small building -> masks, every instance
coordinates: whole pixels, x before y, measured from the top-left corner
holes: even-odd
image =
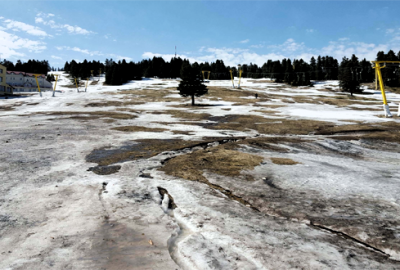
[[[7,71],[6,67],[0,64],[0,95],[13,95],[13,87],[7,84]]]
[[[33,73],[28,73],[17,71],[6,71],[6,83],[10,86],[14,88],[13,91],[14,93],[31,92],[38,92],[37,82]],[[38,80],[41,91],[53,90],[52,89],[52,83],[46,80],[46,76],[44,75],[40,75],[42,76],[38,76]]]

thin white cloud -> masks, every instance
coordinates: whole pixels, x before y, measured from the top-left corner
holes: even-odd
[[[397,40],[396,32],[392,33],[393,35],[392,40],[385,44],[379,44],[360,42],[354,42],[347,38],[341,38],[336,41],[332,41],[322,48],[316,48],[308,47],[303,43],[297,43],[294,39],[290,38],[281,44],[270,45],[264,48],[265,52],[262,54],[253,52],[249,49],[231,48],[209,48],[203,47],[195,53],[197,56],[188,57],[188,54],[184,55],[178,55],[179,57],[188,59],[191,62],[212,62],[218,59],[224,60],[225,65],[232,66],[239,64],[252,63],[261,66],[270,59],[274,61],[286,58],[295,59],[302,59],[307,62],[313,57],[330,55],[340,61],[345,56],[349,58],[354,54],[360,59],[374,60],[378,51],[382,51],[386,52],[391,49],[396,52],[400,50],[400,30],[399,33],[399,40]],[[175,56],[172,54],[162,54],[150,52],[146,52],[141,56],[144,58],[163,57],[166,61],[170,61]],[[255,48],[256,45],[252,45],[251,48]]]
[[[394,44],[390,45],[386,44],[378,44],[359,42],[353,42],[346,40],[341,39],[338,41],[334,41],[330,42],[328,46],[323,47],[319,52],[320,55],[327,55],[332,56],[340,61],[345,56],[349,58],[354,54],[360,59],[374,60],[376,57],[378,51],[383,51],[387,52],[388,50],[393,49],[399,48],[399,46]]]
[[[107,56],[114,58],[114,60],[120,61],[118,60],[124,60],[124,59],[128,62],[132,61],[134,60],[130,57],[123,56],[114,54],[110,54]]]
[[[249,51],[245,49],[231,48],[207,48],[203,50],[207,53],[203,55],[195,57],[189,57],[186,55],[177,55],[178,57],[188,59],[192,63],[196,62],[200,63],[216,61],[218,59],[223,60],[225,65],[230,66],[235,66],[239,64],[247,63],[251,63],[261,65],[269,59],[276,60],[280,60],[286,57],[283,55],[272,53],[262,55]],[[149,52],[146,52],[141,56],[145,59],[156,57],[162,57],[164,60],[169,61],[176,55],[172,54],[161,54]]]
[[[308,33],[312,33],[316,31],[313,29],[306,29],[307,34]]]
[[[249,47],[258,49],[260,48],[263,48],[265,46],[261,44],[255,44],[257,45],[252,45]]]
[[[102,56],[105,55],[98,51],[90,51],[86,49],[82,49],[77,47],[61,46],[56,47],[56,49],[61,51],[64,50],[73,51],[85,54],[92,56]]]
[[[62,60],[62,58],[58,56],[51,55],[51,58],[59,60]]]
[[[386,35],[390,37],[392,42],[396,42],[400,41],[400,28],[393,28],[389,29],[386,29]]]
[[[53,29],[64,30],[71,34],[75,34],[84,35],[94,34],[95,32],[90,31],[83,28],[79,26],[74,26],[67,24],[59,24],[57,23],[53,20],[47,20],[51,17],[54,17],[54,14],[50,14],[38,13],[35,18],[35,22],[38,24],[42,24],[48,26]]]
[[[46,43],[39,41],[34,41],[29,39],[21,38],[16,35],[0,30],[0,42],[1,54],[2,58],[6,58],[21,57],[25,55],[24,51],[28,51],[30,53],[39,53],[46,49]]]
[[[128,62],[133,60],[133,58],[125,56],[123,56],[115,54],[105,54],[99,51],[91,51],[86,49],[82,49],[77,47],[61,46],[57,46],[56,49],[60,51],[64,51],[64,50],[76,52],[91,56],[97,56],[110,57],[117,61],[125,59]]]
[[[295,40],[291,38],[289,38],[282,44],[276,45],[272,45],[268,46],[268,48],[275,52],[283,52],[291,54],[297,52],[305,50],[306,48],[304,43],[299,43],[295,42]]]
[[[46,32],[42,30],[38,27],[34,26],[21,22],[8,19],[7,19],[3,21],[5,28],[6,29],[11,30],[17,32],[21,31],[31,35],[44,37],[49,36]]]
[[[245,39],[245,40],[240,41],[240,43],[244,44],[249,42],[250,40],[249,39]]]

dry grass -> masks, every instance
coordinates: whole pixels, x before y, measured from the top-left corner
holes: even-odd
[[[283,144],[290,143],[288,144],[306,142],[309,140],[304,140],[300,138],[292,137],[258,137],[260,138],[249,139],[242,141],[241,141],[239,145],[249,145],[249,146],[269,151],[277,152],[282,153],[288,153],[289,151],[287,148],[279,146],[278,144]]]
[[[293,165],[298,164],[300,163],[292,160],[293,159],[285,158],[270,158],[271,160],[274,164],[283,165]]]
[[[16,109],[12,106],[10,105],[9,105],[7,106],[0,106],[0,111],[11,111]]]
[[[258,101],[265,101],[269,100],[269,95],[265,94],[260,94],[259,92],[255,92],[247,90],[240,90],[238,89],[234,90],[223,87],[208,86],[208,95],[213,98],[216,99],[220,98],[225,101],[236,103],[245,104],[250,104],[255,103]],[[258,99],[255,98],[255,93],[258,93]],[[253,97],[253,99],[250,99],[246,97]]]
[[[176,94],[176,89],[161,88],[159,89],[144,89],[140,90],[138,89],[126,90],[122,90],[111,92],[106,92],[103,94],[114,95],[124,95],[125,100],[126,99],[132,99],[132,96],[137,100],[141,102],[170,102],[175,101],[178,99],[176,98],[170,98],[165,96],[172,94]]]
[[[112,148],[108,147],[96,149],[91,152],[87,157],[86,155],[86,161],[91,162],[97,163],[101,166],[107,166],[111,164],[133,160],[152,157],[162,152],[167,151],[175,151],[183,149],[188,147],[192,147],[210,142],[212,141],[190,141],[175,139],[168,139],[164,140],[156,139],[145,139],[141,140],[136,140],[137,144],[126,146],[119,148]]]
[[[368,140],[381,141],[397,143],[400,144],[400,132],[398,131],[380,131],[376,132],[366,133],[361,134],[349,135],[334,136],[330,137],[329,138],[341,140],[361,140],[359,139]]]
[[[201,150],[188,154],[179,156],[166,162],[164,166],[159,170],[161,170],[170,175],[193,181],[208,182],[208,181],[203,175],[203,171],[206,170],[212,173],[233,177],[237,177],[240,176],[243,170],[251,170],[263,161],[262,157],[237,151],[225,149],[224,145],[210,150]],[[246,180],[253,180],[252,176],[248,175],[244,175]]]
[[[116,130],[126,132],[161,132],[168,131],[168,129],[158,128],[151,128],[140,126],[124,126],[120,127],[116,127],[112,128],[112,130]]]
[[[333,124],[328,122],[319,121],[311,120],[297,120],[283,119],[278,122],[275,120],[267,119],[263,117],[259,116],[241,115],[231,115],[219,118],[215,117],[210,119],[219,122],[216,124],[208,124],[204,127],[220,130],[222,129],[243,131],[250,130],[255,130],[262,134],[274,134],[283,135],[287,134],[306,135],[327,126],[333,126]]]
[[[92,112],[66,111],[59,111],[55,112],[37,112],[33,114],[40,114],[54,116],[72,116],[68,118],[75,119],[90,120],[106,118],[121,119],[133,119],[137,117],[138,116],[129,114],[110,111],[98,111]]]
[[[197,121],[206,120],[210,118],[211,116],[210,114],[204,113],[194,113],[186,111],[180,110],[164,110],[166,111],[157,112],[153,112],[153,114],[164,114],[171,115],[176,118],[179,118],[184,120]]]
[[[122,102],[118,101],[107,101],[105,102],[92,102],[85,105],[85,107],[104,107],[113,106],[117,107],[126,106],[138,105],[145,104],[145,102],[131,101],[126,101]]]
[[[175,130],[170,131],[174,134],[183,135],[192,135],[190,134],[194,132],[192,131],[185,131]]]

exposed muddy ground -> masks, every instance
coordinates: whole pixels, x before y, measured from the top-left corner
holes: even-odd
[[[42,100],[36,96],[18,100],[0,100],[0,140],[2,147],[0,158],[0,269],[400,269],[400,172],[400,122],[398,116],[391,119],[380,118],[380,96],[375,94],[349,97],[338,91],[335,81],[322,83],[313,88],[288,87],[265,80],[245,80],[243,90],[229,89],[229,81],[210,82],[209,95],[196,100],[199,106],[189,106],[188,101],[177,96],[177,80],[149,80],[118,87],[105,87],[100,83],[90,84],[86,93],[79,93],[64,86],[61,78],[60,85],[66,92],[53,99],[47,92]],[[400,100],[396,94],[388,94],[388,99]]]

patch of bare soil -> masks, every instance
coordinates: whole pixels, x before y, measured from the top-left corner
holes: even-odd
[[[175,130],[170,131],[174,134],[183,135],[191,135],[192,131],[187,131]]]
[[[291,159],[287,158],[270,158],[271,160],[274,164],[283,165],[295,165],[300,163],[298,162],[297,162]]]
[[[124,126],[120,127],[116,127],[112,128],[112,130],[116,130],[126,132],[161,132],[168,131],[167,129],[159,128],[151,128],[140,126]]]
[[[171,115],[176,118],[179,118],[184,120],[197,121],[206,120],[210,118],[211,116],[210,114],[204,113],[194,113],[186,111],[180,110],[164,110],[166,111],[158,112],[151,112],[154,114],[166,114]]]
[[[319,135],[331,135],[335,134],[340,135],[359,135],[370,134],[374,133],[374,134],[379,134],[379,132],[386,132],[393,133],[393,138],[397,138],[396,134],[400,132],[400,123],[392,121],[394,122],[387,122],[371,124],[342,125],[336,126],[335,125],[327,126],[322,129],[320,129],[314,134]],[[381,136],[377,135],[376,139]],[[372,135],[370,136],[376,136]]]
[[[123,102],[115,101],[108,101],[104,102],[94,102],[86,104],[85,107],[105,107],[112,106],[116,107],[125,106],[138,105],[145,104],[144,102],[130,101]]]
[[[126,99],[130,99],[135,98],[137,101],[139,98],[140,102],[146,103],[147,102],[170,102],[175,101],[178,99],[167,97],[167,96],[171,94],[176,94],[176,88],[172,89],[165,88],[161,88],[159,89],[140,89],[124,90],[120,90],[112,92],[106,92],[103,94],[116,95],[123,95],[125,100]]]
[[[234,177],[240,177],[250,181],[254,179],[251,175],[241,174],[242,170],[251,170],[262,162],[263,158],[259,156],[245,153],[238,151],[226,149],[226,145],[222,145],[210,150],[201,150],[193,152],[189,154],[179,156],[167,161],[160,170],[161,170],[170,175],[189,180],[207,183],[208,181],[203,175],[203,171],[206,170],[216,174]]]
[[[203,126],[210,129],[225,130],[239,130],[237,131],[255,130],[262,134],[276,134],[283,135],[287,134],[306,135],[327,126],[333,126],[333,124],[328,122],[321,121],[307,120],[296,120],[284,119],[277,121],[259,116],[243,115],[228,115],[230,116],[218,117],[212,117],[208,120],[216,121],[218,123],[208,123]]]
[[[92,85],[96,85],[100,82],[98,81],[93,81],[89,84]]]
[[[280,137],[261,137],[249,139],[244,140],[237,144],[238,148],[239,147],[243,145],[274,152],[285,153],[291,152],[287,149],[289,148],[284,147],[284,144],[291,144],[303,142],[307,142],[310,140],[304,140],[300,138],[296,137],[282,137],[278,136]]]
[[[89,112],[67,111],[58,111],[56,112],[52,111],[54,112],[37,112],[33,114],[40,114],[54,116],[72,116],[68,118],[75,119],[89,120],[105,118],[122,119],[133,119],[137,117],[136,115],[129,114],[110,111],[101,111]]]
[[[193,106],[192,105],[187,103],[183,104],[175,105],[167,105],[168,107],[177,108],[184,108],[188,110],[192,110],[190,109],[197,110],[204,109],[204,110],[209,108],[210,107],[222,106],[218,104],[211,104],[198,102],[198,103]]]
[[[12,104],[1,106],[0,107],[0,111],[11,111],[16,109],[14,108],[21,106],[25,104],[28,106],[31,106],[39,104],[40,103],[35,102],[35,103],[17,102]]]
[[[12,106],[10,105],[8,106],[0,106],[0,111],[11,111],[16,109]]]
[[[177,151],[186,148],[190,148],[198,146],[206,145],[208,143],[213,142],[213,140],[197,141],[188,141],[176,139],[159,140],[155,139],[144,139],[142,140],[138,140],[132,143],[123,146],[119,148],[103,147],[104,148],[95,149],[88,155],[85,157],[87,162],[97,163],[102,166],[107,166],[111,164],[133,160],[147,158],[154,156],[162,152],[167,151]]]
[[[291,96],[290,99],[282,99],[283,102],[288,103],[297,103],[320,104],[326,104],[335,106],[340,107],[347,107],[353,105],[366,105],[370,106],[381,105],[381,103],[375,99],[368,98],[356,96],[344,95],[339,95],[332,97],[316,96],[312,97],[302,96]],[[350,109],[358,109],[352,107]],[[368,108],[364,109],[368,111]],[[373,110],[374,108],[370,109]]]
[[[249,91],[249,90],[238,89],[234,90],[223,87],[208,86],[208,95],[216,99],[220,98],[226,101],[241,104],[249,104],[254,103],[259,101],[263,101],[264,102],[269,100],[270,99],[270,95],[266,94],[262,94],[258,92]],[[258,95],[258,99],[255,98],[255,93],[259,94]],[[252,96],[252,99],[247,98]]]
[[[117,165],[113,165],[115,166],[99,166],[91,167],[87,170],[96,173],[94,174],[103,175],[109,175],[118,172],[121,168],[121,166]]]

